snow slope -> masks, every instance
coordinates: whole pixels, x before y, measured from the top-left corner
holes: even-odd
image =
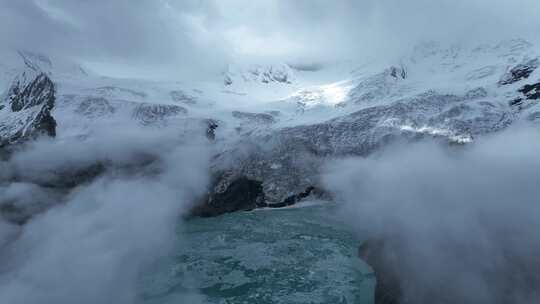
[[[503,129],[517,122],[540,122],[540,107],[537,101],[540,90],[539,47],[522,40],[516,39],[489,45],[459,45],[447,46],[434,42],[422,43],[400,58],[379,58],[337,63],[308,68],[282,63],[246,64],[231,64],[224,72],[205,82],[188,80],[163,82],[135,79],[120,79],[103,77],[87,71],[75,63],[58,62],[45,56],[23,52],[10,53],[0,59],[0,84],[5,91],[13,79],[24,72],[43,73],[55,83],[55,103],[50,112],[56,121],[56,141],[84,140],[104,130],[164,129],[188,136],[207,136],[213,144],[215,156],[212,169],[216,176],[213,193],[224,193],[234,181],[243,177],[260,182],[266,204],[286,205],[319,186],[318,175],[321,166],[329,157],[349,155],[367,155],[397,140],[414,141],[427,137],[460,144],[473,142],[476,137]],[[22,119],[7,111],[3,117],[4,124],[15,125]]]

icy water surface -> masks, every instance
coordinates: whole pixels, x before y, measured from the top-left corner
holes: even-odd
[[[326,204],[308,207],[236,213],[215,218],[189,220],[178,228],[178,244],[172,258],[160,263],[159,270],[143,279],[145,303],[182,303],[180,295],[197,292],[197,297],[188,301],[207,303],[334,303],[372,303],[372,293],[374,282],[370,269],[357,258],[357,250],[360,240],[348,231],[338,219],[334,204]]]

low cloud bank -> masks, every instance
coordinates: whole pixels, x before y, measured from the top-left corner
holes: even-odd
[[[401,56],[420,41],[433,40],[449,43],[480,43],[511,38],[538,40],[537,30],[540,25],[537,15],[540,5],[537,0],[504,1],[500,0],[333,0],[261,0],[257,1],[239,0],[138,0],[95,0],[91,1],[71,0],[0,0],[0,47],[26,50],[74,60],[99,73],[110,76],[125,77],[201,79],[214,79],[232,61],[271,59],[301,64],[333,62],[345,59],[377,58]]]
[[[13,157],[4,167],[14,171],[22,170],[40,180],[40,175],[83,162],[88,164],[106,159],[112,162],[136,163],[137,157],[142,154],[155,156],[158,160],[149,174],[143,170],[133,170],[127,175],[113,167],[92,181],[71,190],[60,198],[52,197],[43,187],[30,183],[5,183],[0,189],[3,199],[10,194],[12,203],[23,204],[32,199],[27,193],[36,193],[43,196],[53,207],[32,217],[23,227],[0,220],[0,291],[2,301],[13,304],[56,303],[138,303],[140,294],[137,281],[143,268],[166,254],[176,240],[175,229],[181,215],[185,213],[196,198],[203,194],[207,186],[209,152],[204,142],[180,141],[171,134],[156,133],[139,135],[139,139],[130,135],[120,136],[116,134],[93,141],[77,141],[66,143],[38,142]],[[190,296],[190,302],[196,301]]]
[[[539,303],[540,265],[538,258],[540,251],[540,203],[540,156],[540,130],[528,128],[516,128],[493,136],[480,138],[473,144],[462,147],[447,147],[428,142],[419,143],[412,146],[396,146],[388,148],[382,154],[366,159],[351,159],[336,161],[328,166],[325,184],[344,205],[345,215],[359,232],[373,239],[387,240],[389,244],[380,254],[382,260],[391,261],[403,289],[404,297],[415,303],[435,303],[439,300],[459,303]]]

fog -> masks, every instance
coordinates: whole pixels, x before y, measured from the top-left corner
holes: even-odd
[[[519,38],[540,42],[540,1],[534,0],[136,0],[0,0],[0,53],[24,50],[79,63],[86,69],[104,76],[176,80],[213,80],[230,62],[285,62],[308,71],[337,61],[400,57],[420,41],[434,40],[449,44],[475,44]],[[141,292],[137,285],[142,270],[157,259],[168,255],[173,243],[178,242],[175,228],[194,202],[205,194],[209,180],[209,163],[212,153],[201,129],[201,141],[161,129],[100,130],[87,139],[43,139],[27,143],[8,160],[0,160],[0,209],[6,214],[22,212],[10,220],[0,220],[0,302],[12,304],[54,303],[138,303]],[[324,170],[325,187],[343,205],[343,215],[359,235],[391,242],[382,258],[398,257],[395,266],[407,297],[417,304],[450,297],[456,303],[540,303],[539,279],[540,228],[540,156],[539,130],[517,126],[502,133],[478,138],[470,145],[450,146],[426,140],[412,145],[392,145],[371,157],[334,160]],[[180,294],[174,301],[192,303],[204,301],[197,294]]]
[[[142,270],[159,258],[167,256],[174,243],[178,242],[175,229],[188,209],[204,192],[207,186],[209,152],[206,143],[194,140],[186,141],[179,140],[177,135],[166,132],[146,131],[135,137],[128,132],[123,135],[114,132],[90,141],[55,142],[44,140],[33,143],[2,166],[17,172],[25,172],[17,178],[26,182],[7,183],[5,179],[0,191],[2,198],[0,205],[10,202],[20,207],[30,195],[34,203],[42,195],[52,208],[33,216],[23,227],[0,221],[0,291],[2,302],[14,304],[49,303],[139,303],[141,287],[137,285]],[[95,179],[64,192],[42,187],[38,183],[49,178],[46,172],[65,172],[66,166],[73,170],[83,170],[85,164],[108,161],[107,170]],[[197,295],[180,294],[176,300],[196,303],[199,299]],[[153,155],[152,162],[141,164],[137,154]],[[126,163],[137,167],[127,173],[121,170]]]
[[[231,60],[256,60],[261,58],[303,64],[363,58],[370,55],[393,56],[401,55],[418,41],[433,40],[451,43],[483,42],[511,38],[539,39],[536,30],[540,25],[537,15],[540,5],[536,0],[505,1],[501,0],[414,0],[410,1],[390,0],[346,0],[328,1],[320,0],[278,1],[214,0],[203,1],[193,0],[143,0],[139,1],[117,0],[113,1],[103,0],[86,1],[78,0],[0,0],[0,45],[4,48],[23,49],[76,60],[103,74],[136,77],[159,77],[206,78],[221,71]]]
[[[449,148],[447,146],[424,142],[409,146],[387,147],[384,152],[366,159],[351,159],[336,161],[327,167],[325,184],[344,205],[344,214],[358,233],[371,239],[381,239],[390,243],[379,255],[396,269],[406,297],[413,303],[435,303],[449,301],[455,303],[539,303],[540,295],[537,289],[539,264],[537,258],[540,251],[540,237],[537,231],[540,226],[540,206],[538,202],[540,195],[540,159],[537,152],[540,151],[539,129],[515,128],[499,134],[478,139],[474,144]]]

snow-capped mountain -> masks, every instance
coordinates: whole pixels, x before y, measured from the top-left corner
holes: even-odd
[[[272,83],[285,84],[290,84],[295,83],[296,77],[292,69],[286,64],[283,63],[279,64],[260,65],[256,64],[245,67],[237,65],[229,65],[224,75],[223,83],[227,86],[240,85],[251,82],[253,83],[268,84]]]
[[[292,204],[308,195],[321,192],[318,174],[325,161],[332,157],[354,155],[366,156],[396,141],[413,142],[423,138],[432,138],[452,144],[469,144],[480,136],[501,130],[517,122],[534,123],[540,120],[540,48],[522,40],[511,40],[492,45],[447,47],[436,43],[424,43],[397,60],[382,60],[323,66],[317,69],[299,69],[286,64],[232,66],[212,81],[155,82],[135,79],[117,79],[97,76],[73,65],[60,65],[44,56],[20,52],[14,55],[19,64],[0,64],[2,76],[12,78],[2,99],[0,133],[1,142],[13,143],[22,138],[27,140],[42,134],[53,136],[60,141],[78,141],[90,139],[104,129],[157,130],[172,130],[180,136],[199,137],[212,143],[214,156],[212,166],[214,181],[208,198],[195,212],[201,215],[213,215],[240,209],[250,209],[263,206],[282,206]],[[76,170],[90,170],[89,174],[77,172],[69,174],[88,177],[101,174],[102,170],[91,170],[91,165]],[[227,207],[223,197],[234,197],[243,203]],[[248,188],[251,198],[242,199]]]
[[[44,73],[32,70],[27,70],[16,78],[0,103],[0,147],[12,144],[22,140],[36,138],[41,135],[56,136],[56,120],[52,117],[51,112],[55,105],[55,86],[48,76]]]

